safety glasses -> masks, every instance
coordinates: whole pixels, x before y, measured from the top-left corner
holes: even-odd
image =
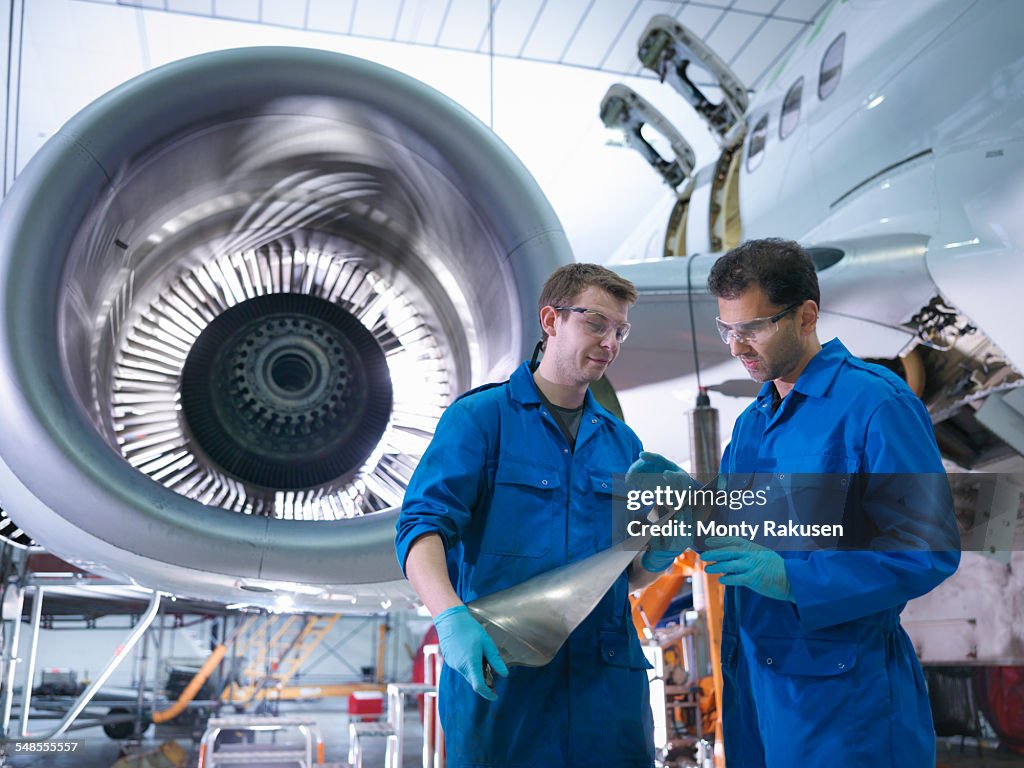
[[[616,341],[620,344],[625,341],[629,334],[631,326],[628,322],[616,324],[596,310],[575,306],[554,306],[555,311],[566,311],[579,314],[583,319],[584,329],[591,335],[598,338],[604,338],[610,330],[614,329]]]
[[[803,302],[797,302],[769,317],[762,317],[740,322],[732,323],[723,322],[718,316],[715,320],[716,327],[724,344],[730,344],[732,340],[742,344],[762,343],[772,336],[778,329],[778,321],[788,313],[801,306]]]

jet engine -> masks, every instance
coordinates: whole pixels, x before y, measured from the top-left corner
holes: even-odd
[[[439,93],[396,71],[347,56],[307,49],[251,48],[205,54],[152,70],[103,96],[68,122],[27,165],[0,211],[0,400],[5,405],[0,440],[0,503],[17,527],[74,565],[157,589],[226,603],[379,610],[409,599],[392,548],[394,519],[403,491],[445,408],[462,390],[507,376],[538,337],[533,305],[546,274],[573,258],[559,222],[533,179],[505,145],[477,119]]]

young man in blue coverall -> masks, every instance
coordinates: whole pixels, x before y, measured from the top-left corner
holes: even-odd
[[[397,527],[396,549],[407,576],[434,619],[445,664],[440,681],[440,710],[450,768],[474,766],[652,768],[653,742],[646,662],[629,614],[628,590],[654,579],[654,574],[637,560],[570,637],[551,663],[541,668],[506,668],[490,638],[468,612],[465,603],[610,547],[612,535],[612,474],[624,472],[642,448],[634,432],[596,402],[589,389],[614,360],[629,331],[627,313],[637,296],[634,285],[598,265],[574,264],[558,269],[545,284],[538,304],[544,354],[535,371],[524,362],[504,384],[481,387],[459,398],[447,409],[409,485]],[[497,674],[493,693],[485,683],[483,666],[485,656]]]
[[[723,721],[726,760],[730,768],[822,768],[935,768],[935,739],[924,679],[912,645],[898,618],[907,600],[925,594],[954,572],[959,562],[959,540],[945,476],[928,413],[906,384],[889,370],[854,358],[837,338],[820,345],[816,330],[820,299],[813,261],[795,242],[772,239],[747,242],[721,257],[712,268],[708,287],[719,303],[718,331],[752,378],[765,383],[756,399],[739,417],[721,462],[723,478],[775,473],[773,482],[802,473],[820,478],[860,477],[863,495],[845,501],[845,520],[871,533],[877,545],[852,551],[779,552],[746,539],[707,539],[702,557],[726,586],[721,657],[724,676]],[[675,474],[680,469],[657,454],[644,453],[631,472]]]

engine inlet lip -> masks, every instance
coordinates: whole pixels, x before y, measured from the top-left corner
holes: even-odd
[[[9,503],[33,535],[44,535],[55,551],[71,546],[98,564],[114,552],[134,554],[133,568],[139,583],[184,585],[180,574],[193,578],[190,567],[215,574],[298,580],[375,582],[395,577],[396,565],[379,557],[379,543],[393,539],[393,514],[317,521],[315,538],[290,519],[253,519],[207,502],[204,495],[185,496],[138,470],[142,460],[126,461],[113,428],[95,408],[88,387],[88,356],[73,354],[87,342],[77,331],[80,293],[67,290],[85,243],[105,243],[107,232],[93,229],[98,209],[128,158],[143,156],[187,130],[227,117],[254,114],[277,95],[309,95],[367,105],[409,131],[473,196],[510,284],[506,294],[521,301],[510,309],[509,338],[501,345],[512,356],[529,355],[535,321],[517,308],[535,300],[535,287],[554,268],[573,259],[559,222],[537,186],[513,155],[471,115],[412,81],[382,67],[338,54],[306,49],[252,48],[216,52],[165,65],[119,87],[75,116],[36,155],[18,179],[0,214],[0,266],[6,307],[0,322],[0,397],[7,405],[0,449]],[[485,354],[484,374],[504,359]],[[480,380],[477,368],[462,389]],[[73,254],[64,264],[57,254]]]

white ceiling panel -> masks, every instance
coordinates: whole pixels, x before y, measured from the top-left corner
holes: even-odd
[[[214,0],[213,5],[213,13],[218,16],[233,19],[237,19],[251,21],[259,21],[259,0]]]
[[[385,39],[392,39],[395,35],[401,4],[400,0],[375,0],[371,2],[356,3],[353,19],[353,33],[365,37]]]
[[[780,0],[735,0],[735,3],[729,8],[733,11],[743,11],[750,12],[762,15],[768,15],[772,14],[780,3]]]
[[[704,7],[721,9],[725,9],[733,5],[734,0],[691,0],[691,2],[685,4],[685,8],[694,7]]]
[[[548,61],[559,61],[569,36],[577,29],[587,5],[576,0],[547,0],[537,23],[526,41],[521,55],[527,58]]]
[[[622,12],[623,0],[592,0],[574,35],[569,39],[561,59],[564,63],[591,66],[602,58],[612,44],[613,36],[617,34],[622,22]]]
[[[702,39],[706,37],[712,28],[716,26],[723,17],[723,11],[715,8],[690,4],[685,6],[677,17],[693,34]]]
[[[489,22],[489,10],[487,0],[451,0],[438,42],[440,46],[455,48],[461,50],[476,50]]]
[[[398,40],[427,45],[434,45],[438,38],[442,23],[445,18],[448,5],[448,1],[430,0],[406,0],[399,19],[396,36]]]
[[[831,0],[784,0],[774,15],[781,17],[808,22],[816,17]]]
[[[166,4],[165,0],[119,0],[118,4],[133,7],[163,10],[167,10]]]
[[[354,0],[309,0],[307,18],[307,27],[312,31],[319,31],[337,34],[347,34],[353,25],[353,18]]]
[[[262,0],[261,9],[261,16],[263,23],[302,29],[306,24],[305,11],[305,3],[292,0]]]
[[[730,66],[746,87],[751,87],[762,72],[772,65],[805,27],[799,23],[774,19],[768,19],[756,35],[735,57]]]
[[[209,15],[213,13],[213,5],[212,0],[168,0],[167,5],[168,9],[177,12]]]
[[[707,44],[716,52],[719,57],[728,63],[732,61],[740,51],[748,42],[753,34],[765,21],[765,17],[740,13],[729,12],[724,20],[717,25],[706,39]]]
[[[546,0],[505,0],[495,8],[494,29],[494,50],[497,55],[514,57],[518,56],[544,5]],[[484,48],[488,47],[485,41]]]

